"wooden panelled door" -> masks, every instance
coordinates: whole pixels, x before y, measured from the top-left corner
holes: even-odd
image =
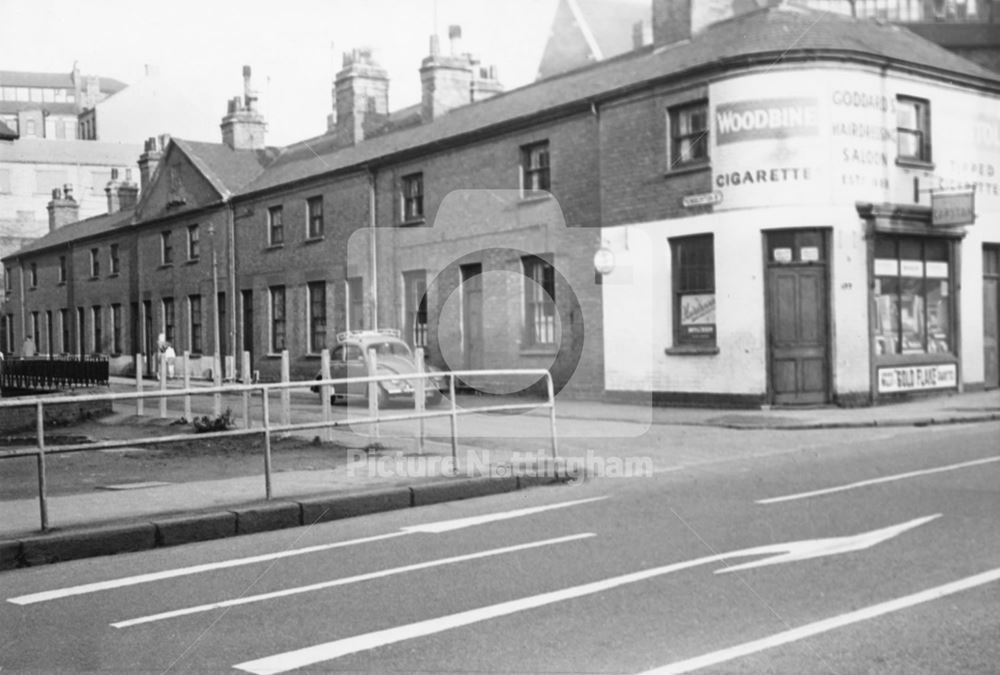
[[[984,381],[985,387],[990,389],[1000,387],[1000,246],[984,246],[983,253],[983,288],[984,310]]]
[[[821,229],[766,232],[767,305],[767,330],[769,346],[769,388],[772,403],[790,405],[821,404],[829,401],[829,305],[827,260],[825,236]]]

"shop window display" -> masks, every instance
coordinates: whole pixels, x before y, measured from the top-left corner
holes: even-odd
[[[940,240],[924,240],[913,238],[881,237],[876,241],[875,264],[875,302],[876,306],[875,349],[877,355],[902,354],[951,353],[950,290],[949,278],[950,266],[947,242]]]

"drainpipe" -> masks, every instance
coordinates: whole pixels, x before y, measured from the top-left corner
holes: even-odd
[[[237,349],[236,340],[236,297],[237,293],[236,282],[235,237],[235,204],[231,200],[227,204],[227,251],[226,256],[228,291],[226,312],[228,320],[227,324],[228,342],[229,350],[233,356],[234,362],[234,372],[242,367],[242,359],[236,356],[242,354],[242,348]],[[245,374],[240,372],[241,377]]]
[[[376,172],[369,168],[368,172],[369,182],[369,219],[370,241],[370,268],[371,272],[370,293],[371,330],[378,330],[378,280],[376,226]]]

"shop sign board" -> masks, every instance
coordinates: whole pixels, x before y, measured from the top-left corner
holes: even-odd
[[[952,388],[957,386],[957,365],[953,364],[939,364],[911,366],[880,367],[877,372],[878,384],[878,390],[879,394],[933,389]]]
[[[968,225],[973,224],[975,216],[974,209],[974,191],[942,192],[935,192],[931,194],[932,208],[932,225],[942,227]]]

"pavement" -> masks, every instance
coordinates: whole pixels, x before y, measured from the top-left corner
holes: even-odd
[[[475,428],[493,438],[486,465],[477,460],[475,438],[461,441],[457,471],[450,462],[451,444],[440,440],[447,437],[448,418],[428,422],[430,439],[418,456],[412,438],[394,439],[392,435],[361,460],[333,469],[277,472],[272,475],[272,500],[264,499],[264,476],[195,481],[47,498],[50,528],[41,532],[38,498],[0,501],[0,570],[147,549],[298,526],[390,510],[580,480],[577,471],[558,460],[539,459],[526,465],[517,453],[525,447],[519,438],[541,439],[549,430],[549,410],[536,410],[515,421],[505,414],[479,414],[480,422],[462,417],[463,429]],[[861,408],[814,407],[731,410],[651,406],[647,404],[556,399],[556,424],[560,435],[583,437],[601,427],[631,429],[634,435],[655,426],[711,427],[748,430],[801,430],[973,423],[1000,420],[1000,390],[923,397],[912,401]],[[154,400],[146,400],[144,417],[135,415],[134,403],[114,403],[117,411],[100,422],[116,426],[116,437],[121,438],[124,429],[133,429],[137,437],[150,435],[150,426],[163,426]],[[376,471],[379,462],[417,461],[416,472]],[[727,458],[752,457],[751,443],[735,443],[723,450]],[[128,391],[133,382],[113,377],[111,392]],[[369,438],[357,435],[343,445],[360,449],[369,444]],[[490,397],[470,397],[461,404],[470,407],[491,403]],[[302,421],[303,415],[317,417],[314,405],[293,416],[292,422]],[[622,452],[611,445],[600,451],[609,457]],[[59,434],[73,434],[73,427],[61,427]],[[644,446],[643,451],[667,452]],[[512,439],[504,453],[504,438]]]

